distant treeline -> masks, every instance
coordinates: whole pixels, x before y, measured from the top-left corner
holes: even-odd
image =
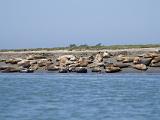
[[[102,45],[100,42],[99,44],[91,46],[90,46],[86,44],[82,45],[70,44],[70,45],[66,47],[62,47],[46,48],[37,48],[21,49],[1,49],[0,52],[15,51],[15,52],[22,51],[40,51],[44,50],[48,51],[59,50],[68,50],[70,51],[75,50],[79,51],[80,50],[98,50],[109,49],[113,50],[118,49],[124,49],[139,48],[155,48],[160,47],[160,44],[154,44],[138,45],[109,45],[111,46]]]

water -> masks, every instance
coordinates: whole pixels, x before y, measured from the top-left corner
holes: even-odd
[[[142,74],[0,74],[0,120],[160,120],[160,74],[146,74],[140,73]]]

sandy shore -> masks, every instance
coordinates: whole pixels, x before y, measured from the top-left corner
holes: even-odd
[[[156,52],[160,51],[160,48],[135,48],[131,49],[120,49],[112,50],[108,49],[98,50],[83,50],[79,51],[75,50],[71,51],[65,50],[60,50],[48,51],[44,50],[40,51],[21,51],[17,52],[11,51],[4,52],[0,52],[0,59],[7,58],[5,57],[9,58],[18,57],[23,57],[30,54],[47,54],[51,55],[58,56],[66,54],[72,54],[76,55],[80,56],[78,55],[83,55],[88,54],[88,55],[99,52],[99,51],[103,52],[107,51],[111,53],[116,55],[117,54],[124,53],[122,54],[131,55],[137,55],[150,52]]]
[[[138,57],[138,56],[150,53],[156,53],[159,57],[160,55],[160,48],[134,48],[132,49],[123,49],[111,50],[107,49],[99,50],[87,50],[75,51],[77,50],[70,51],[66,50],[62,50],[46,51],[47,50],[39,51],[22,51],[16,52],[10,51],[4,52],[0,52],[0,57],[1,63],[0,61],[0,67],[7,66],[19,67],[17,64],[6,64],[6,62],[2,62],[4,60],[8,60],[13,59],[11,60],[18,59],[27,60],[27,57],[33,55],[33,56],[36,55],[45,56],[46,59],[50,59],[51,60],[53,65],[57,66],[57,64],[61,64],[59,60],[59,62],[56,61],[59,56],[68,55],[72,55],[79,59],[82,57],[87,58],[85,57],[93,56],[95,60],[95,58],[98,53],[99,52],[104,53],[107,51],[108,54],[109,52],[112,56],[106,59],[104,57],[103,62],[102,60],[104,66],[108,65],[105,63],[117,63],[116,59],[118,55],[123,55],[127,57],[128,60],[128,57]],[[131,72],[134,73],[141,72],[143,73],[144,71],[137,70],[130,67],[126,68],[122,68],[124,69],[119,72],[124,73]],[[151,73],[156,72],[160,72],[160,67],[150,67],[150,65],[149,64],[147,71],[144,72],[148,72]],[[38,70],[34,71],[37,72],[48,72],[45,65],[49,63],[48,62],[44,63],[43,62],[40,64],[44,64],[44,67],[38,67]],[[128,62],[128,63],[130,66],[134,65],[132,60],[132,62]],[[86,67],[88,70],[89,73],[91,70],[87,65]],[[42,60],[37,60],[37,64],[35,65],[38,65],[38,61],[39,62]],[[94,63],[94,60],[91,62]],[[105,71],[103,68],[103,72]],[[78,62],[77,59],[76,62]],[[31,60],[30,62],[32,62]],[[21,67],[23,66],[19,66]]]
[[[155,51],[159,51],[160,49],[160,48],[134,48],[130,49],[119,49],[113,50],[109,49],[97,50],[80,50],[82,51],[74,50],[70,51],[66,50],[59,50],[49,51],[45,50],[37,51],[21,51],[17,52],[11,51],[4,52],[0,52],[0,54],[16,53],[18,54],[21,53],[27,54],[28,53],[82,53],[87,52],[87,53],[100,51],[105,52],[103,51],[114,52],[119,52],[123,51],[134,52],[144,52]]]

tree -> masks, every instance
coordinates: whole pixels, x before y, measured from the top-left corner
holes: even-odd
[[[69,46],[70,48],[74,48],[78,46],[75,44],[70,44]]]
[[[96,44],[96,46],[101,46],[102,44],[103,43],[100,43]]]
[[[82,44],[84,45],[80,45],[79,47],[88,47],[88,45],[86,44]]]

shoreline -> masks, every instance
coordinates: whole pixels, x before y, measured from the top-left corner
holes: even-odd
[[[71,50],[73,51],[65,50],[58,50],[48,51],[44,50],[38,51],[20,51],[16,52],[14,51],[0,52],[0,71],[1,73],[5,72],[9,73],[16,72],[28,73],[37,72],[42,73],[40,72],[51,73],[68,73],[72,72],[83,73],[90,73],[92,72],[99,73],[149,73],[160,72],[160,48],[133,48],[131,49],[120,49],[112,50],[108,49],[98,50],[87,50],[81,51]],[[116,60],[119,59],[121,60]],[[156,62],[154,61],[157,60]]]
[[[95,52],[100,51],[105,52],[103,51],[114,52],[126,51],[133,52],[131,51],[135,51],[139,52],[137,51],[141,52],[139,51],[143,52],[156,51],[158,52],[160,49],[160,47],[155,47],[157,48],[136,48],[122,49],[108,49],[94,50],[86,50],[88,49],[84,50],[72,50],[72,51],[65,49],[67,50],[48,50],[50,51],[46,50],[41,50],[33,51],[35,50],[31,51],[30,50],[24,51],[8,51],[10,50],[6,51],[0,51],[0,53],[5,53],[3,54],[10,53],[18,53],[16,54],[21,53],[58,53],[56,52],[61,53],[79,53],[83,52],[81,53],[86,52]]]

